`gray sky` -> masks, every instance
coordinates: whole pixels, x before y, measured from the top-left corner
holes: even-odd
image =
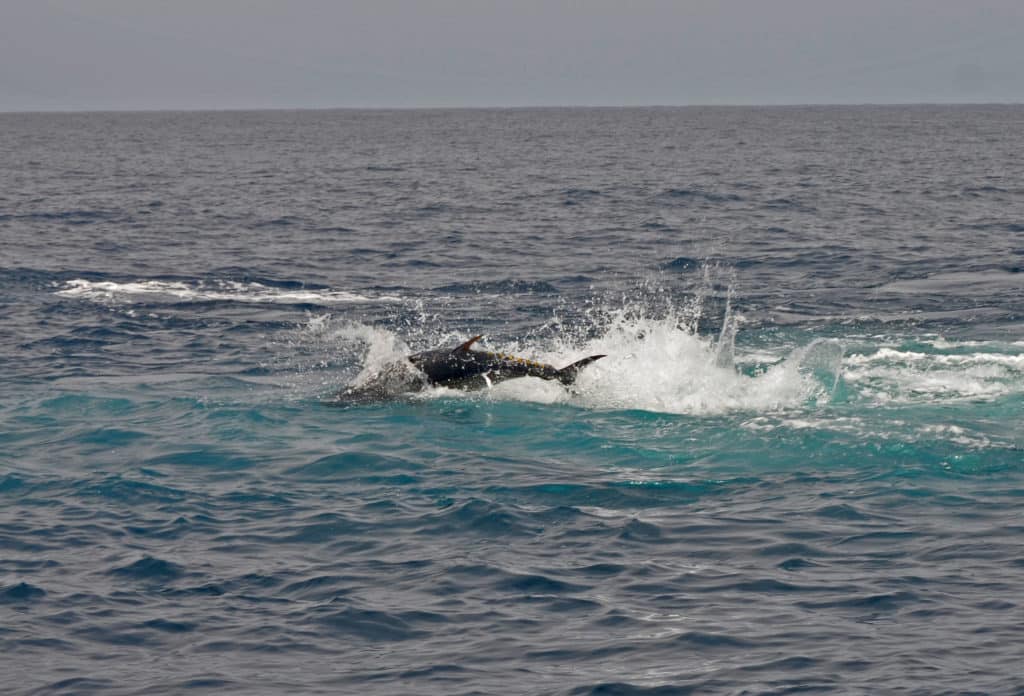
[[[288,107],[762,104],[892,102],[1024,102],[1024,0],[551,0],[0,0],[0,111],[67,109],[179,109]]]

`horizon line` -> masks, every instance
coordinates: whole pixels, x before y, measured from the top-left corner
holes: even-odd
[[[1024,101],[921,101],[893,102],[852,101],[846,102],[741,103],[641,104],[630,105],[614,104],[510,105],[408,106],[313,106],[188,107],[149,108],[145,107],[110,108],[70,108],[60,107],[50,108],[0,109],[0,115],[64,114],[163,113],[227,113],[252,112],[375,111],[490,111],[591,109],[596,110],[717,108],[793,108],[826,107],[830,108],[873,107],[979,106],[1000,107],[1023,106]]]

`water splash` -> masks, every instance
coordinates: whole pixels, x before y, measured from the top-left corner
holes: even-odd
[[[736,368],[736,341],[743,319],[733,309],[731,284],[726,288],[724,308],[716,338],[698,332],[716,283],[717,268],[706,268],[698,291],[681,299],[657,283],[639,283],[636,292],[592,302],[572,325],[558,315],[541,331],[515,339],[484,339],[486,349],[509,353],[561,367],[588,355],[601,354],[609,356],[583,371],[572,390],[537,379],[510,380],[471,397],[544,403],[570,403],[584,408],[645,411],[706,416],[737,411],[761,412],[827,402],[838,381],[842,351],[835,342],[806,347],[748,374]],[[440,329],[430,330],[420,322],[396,331],[349,322],[333,327],[329,319],[312,321],[304,330],[308,340],[320,341],[355,360],[349,384],[357,387],[379,379],[416,348],[458,344],[467,337]],[[444,389],[426,390],[419,398],[467,395]]]
[[[744,345],[744,319],[735,309],[733,286],[720,284],[718,271],[705,269],[700,287],[681,298],[656,283],[639,283],[633,292],[593,300],[578,312],[562,311],[537,330],[513,339],[499,335],[485,338],[481,346],[562,367],[590,354],[609,356],[583,371],[572,390],[537,379],[511,380],[475,395],[444,389],[426,389],[415,398],[469,398],[570,405],[597,410],[631,410],[699,416],[712,416],[733,413],[755,415],[787,411],[816,419],[813,411],[848,404],[852,408],[963,399],[988,399],[1024,394],[1024,356],[1014,344],[956,344],[919,338],[907,345],[887,345],[884,339],[814,337],[799,343],[780,334],[775,345],[764,343],[773,332],[760,329]],[[345,386],[368,383],[417,350],[461,343],[467,336],[464,331],[452,330],[421,301],[419,315],[392,328],[333,319],[330,315],[311,316],[294,334],[289,349],[291,365],[298,374],[296,395],[330,396]],[[723,310],[715,320],[714,303]]]
[[[726,302],[726,307],[721,329],[715,350],[716,354],[715,362],[717,367],[728,368],[734,367],[736,335],[739,327],[740,317],[732,309],[732,291],[731,286]]]
[[[797,355],[751,376],[738,371],[733,364],[737,321],[728,313],[723,319],[723,328],[717,340],[695,333],[676,317],[655,318],[635,317],[623,312],[604,332],[580,345],[560,346],[540,351],[540,358],[550,362],[569,361],[586,354],[602,353],[609,356],[584,371],[578,379],[576,393],[563,394],[562,399],[593,408],[638,410],[695,415],[719,414],[734,411],[764,411],[801,405],[817,395],[827,395],[820,383],[802,369],[802,355]],[[514,398],[530,399],[536,385],[510,385]],[[538,400],[549,401],[554,392],[545,387]],[[502,385],[493,391],[502,394]]]
[[[261,365],[277,374],[286,375],[285,385],[294,400],[324,397],[336,391],[343,385],[363,383],[390,363],[398,362],[411,352],[409,345],[399,333],[388,329],[346,320],[338,320],[330,313],[317,314],[307,313],[305,321],[283,336],[276,339],[268,346],[270,358]]]

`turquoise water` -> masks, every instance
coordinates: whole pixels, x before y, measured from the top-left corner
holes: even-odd
[[[11,693],[790,693],[1019,693],[1024,499],[1024,243],[1020,107],[835,108],[1,115],[0,272],[0,645],[0,669]],[[572,390],[536,379],[513,380],[474,394],[436,388],[404,398],[342,408],[329,403],[337,391],[418,350],[456,344],[484,332],[486,348],[562,365],[598,352],[609,356],[585,369]]]

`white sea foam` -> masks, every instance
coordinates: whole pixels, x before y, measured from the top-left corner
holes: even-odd
[[[343,290],[292,288],[279,288],[255,282],[220,280],[190,282],[155,280],[139,280],[130,282],[92,281],[84,279],[75,279],[65,282],[55,294],[63,297],[83,299],[99,302],[114,303],[211,301],[226,301],[246,303],[281,304],[315,304],[328,305],[373,302],[399,302],[401,298],[390,296],[372,297]]]
[[[740,424],[745,430],[766,432],[775,430],[782,426],[791,430],[826,431],[863,435],[867,427],[864,418],[850,416],[840,417],[831,416],[827,417],[817,417],[808,415],[804,416],[778,418],[766,416],[757,416]],[[903,421],[890,421],[891,425],[901,426]]]
[[[810,433],[831,433],[850,436],[859,441],[881,441],[898,440],[910,443],[941,440],[966,448],[983,450],[992,447],[992,440],[983,434],[962,426],[945,423],[930,424],[914,427],[905,420],[894,418],[881,419],[859,416],[833,416],[823,417],[811,415],[798,416],[782,415],[758,415],[741,424],[742,429],[757,432],[772,432],[780,430],[799,431]]]
[[[921,439],[938,439],[945,440],[970,449],[984,450],[992,446],[992,441],[985,435],[972,431],[960,426],[949,424],[924,425],[919,431]]]
[[[979,343],[970,347],[989,349],[966,353],[932,353],[889,347],[884,347],[872,352],[848,355],[843,362],[843,380],[863,397],[882,403],[902,403],[942,401],[966,399],[991,399],[1010,394],[1024,393],[1024,354],[1008,352],[994,352],[996,346]],[[966,348],[966,343],[952,347],[958,350]]]
[[[932,368],[937,366],[962,368],[989,365],[1003,366],[1016,371],[1024,370],[1024,354],[987,352],[961,353],[928,353],[884,347],[873,353],[848,356],[846,363],[851,366],[892,365],[922,366]]]

